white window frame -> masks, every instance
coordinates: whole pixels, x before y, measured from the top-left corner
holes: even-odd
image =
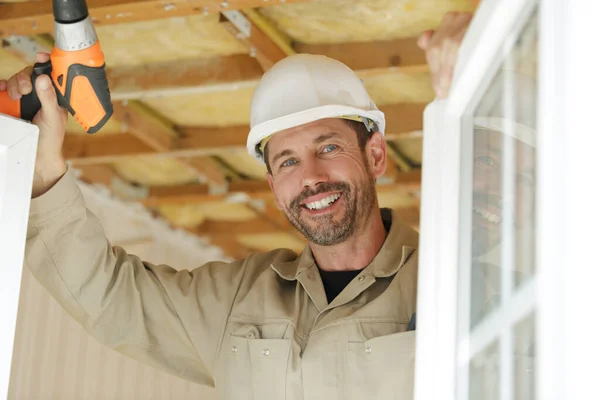
[[[468,226],[470,207],[463,207],[464,215],[459,215],[461,201],[470,201],[470,188],[460,187],[460,182],[471,182],[471,171],[462,168],[460,155],[473,146],[461,137],[461,123],[467,124],[481,90],[485,89],[502,61],[498,56],[511,30],[530,15],[529,9],[538,6],[539,42],[538,114],[536,213],[536,277],[521,304],[536,310],[536,399],[561,399],[600,398],[596,364],[600,356],[598,309],[600,302],[600,263],[597,250],[599,246],[600,208],[599,173],[600,125],[598,117],[600,79],[597,69],[600,59],[597,52],[598,40],[593,28],[600,17],[600,3],[583,0],[485,0],[480,5],[462,45],[451,92],[447,100],[436,100],[427,107],[424,118],[424,142],[422,186],[420,259],[415,400],[439,399],[454,400],[461,389],[457,382],[457,362],[461,356],[457,345],[458,277],[460,256],[459,226]],[[504,393],[503,400],[512,398],[510,393]]]
[[[4,115],[0,114],[0,265],[1,269],[0,288],[0,398],[7,398],[17,317],[28,220],[32,186],[39,132],[38,126]]]

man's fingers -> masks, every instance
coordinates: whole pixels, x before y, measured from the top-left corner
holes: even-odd
[[[460,46],[472,18],[472,14],[461,12],[448,12],[444,16],[440,24],[436,30],[424,32],[418,39],[418,46],[425,50],[432,79],[432,84],[438,98],[445,98],[449,93]]]
[[[42,52],[38,52],[36,55],[36,61],[40,63],[46,62],[50,60],[50,56],[48,53]]]
[[[434,35],[434,31],[432,30],[427,30],[429,31],[424,31],[418,38],[417,44],[422,50],[426,50],[427,49],[432,36]]]
[[[44,122],[51,126],[59,121],[62,115],[61,110],[58,104],[56,93],[50,79],[47,75],[40,75],[36,80],[36,90],[42,106],[42,113]]]
[[[7,85],[7,89],[9,96],[12,100],[18,100],[22,97],[19,91],[18,82],[16,76],[13,76],[8,80]]]
[[[32,67],[27,67],[11,77],[7,82],[7,90],[11,99],[15,100],[19,100],[23,94],[28,94],[31,90],[31,74],[33,70]],[[29,82],[24,84],[23,89],[20,84],[25,81]],[[26,92],[27,93],[22,93],[22,89]]]
[[[0,91],[6,91],[8,86],[7,85],[7,81],[5,80],[0,80]]]
[[[17,75],[17,80],[18,84],[19,92],[21,95],[25,95],[29,94],[32,90],[33,89],[31,79],[31,70],[28,69],[20,71]]]

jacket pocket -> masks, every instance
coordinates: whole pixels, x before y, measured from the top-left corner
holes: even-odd
[[[286,381],[291,343],[290,339],[260,339],[253,335],[242,337],[230,335],[230,349],[227,365],[227,386],[226,391],[228,400],[255,399],[286,399]]]
[[[412,400],[414,388],[415,336],[415,331],[410,331],[381,336],[362,342],[348,342],[347,382],[351,399],[381,399]]]

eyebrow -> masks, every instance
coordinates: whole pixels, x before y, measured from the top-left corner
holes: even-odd
[[[326,133],[318,136],[318,137],[313,140],[313,143],[318,144],[323,142],[334,137],[340,136],[338,134],[334,132],[329,132],[331,133]],[[289,149],[286,149],[276,154],[275,155],[272,160],[272,163],[275,164],[277,160],[283,157],[288,156],[293,154],[293,151]]]
[[[277,160],[283,157],[288,156],[292,154],[292,152],[290,149],[286,149],[276,154],[273,158],[272,163],[275,164]]]
[[[336,137],[339,136],[338,134],[334,132],[330,132],[330,133],[323,134],[314,139],[313,143],[317,144],[332,138],[332,137]]]

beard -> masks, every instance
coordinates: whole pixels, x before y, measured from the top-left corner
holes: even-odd
[[[365,226],[376,200],[376,191],[374,179],[366,179],[354,188],[347,182],[329,182],[320,184],[314,189],[307,189],[290,202],[289,206],[283,211],[290,223],[312,243],[323,246],[332,246],[343,242],[353,235],[356,231]],[[337,201],[343,201],[344,210],[341,217],[336,219],[336,215],[331,214],[316,216],[305,215],[301,204],[304,199],[326,192],[339,192],[341,196]]]

